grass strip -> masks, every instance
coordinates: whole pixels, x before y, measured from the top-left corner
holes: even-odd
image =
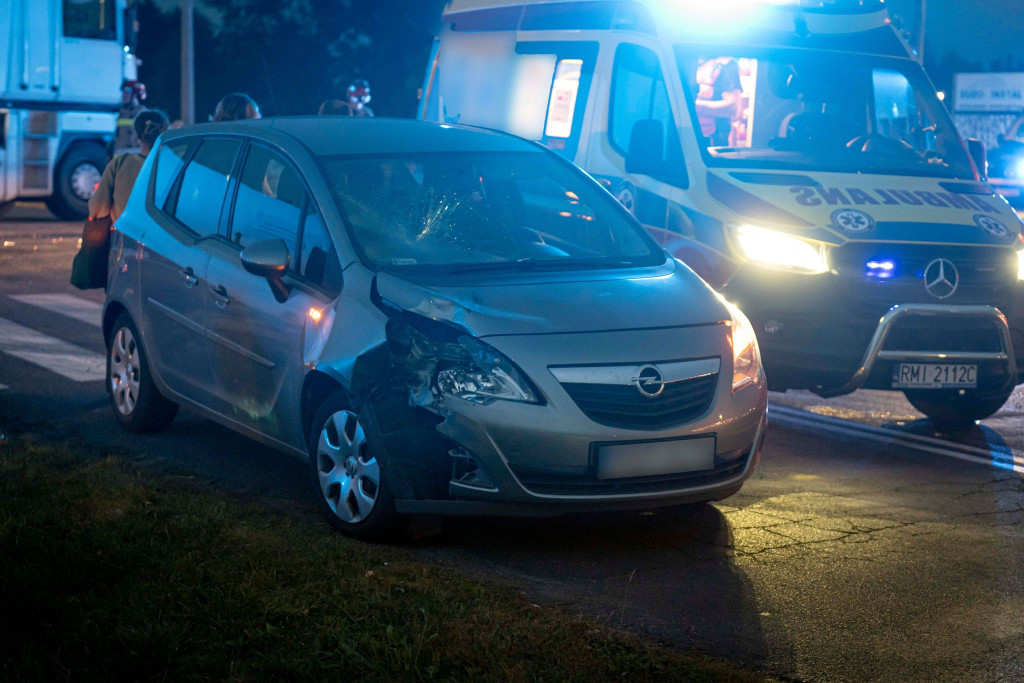
[[[491,586],[455,572],[414,562],[403,549],[362,544],[330,531],[325,524],[272,512],[209,489],[136,468],[119,458],[93,459],[72,450],[16,442],[0,447],[0,680],[267,680],[346,679],[637,680],[750,681],[762,679],[721,662],[683,654],[555,609],[534,607],[510,589]]]

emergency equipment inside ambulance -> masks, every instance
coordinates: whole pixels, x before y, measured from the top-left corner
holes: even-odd
[[[1020,218],[977,175],[983,150],[961,140],[931,83],[878,0],[757,1],[753,0],[450,0],[424,82],[420,118],[504,129],[560,152],[602,182],[668,250],[745,311],[757,329],[770,389],[806,389],[830,397],[866,388],[900,391],[940,429],[959,430],[996,412],[1023,379],[1016,360],[1024,350],[1024,311],[1018,311],[1024,273]]]

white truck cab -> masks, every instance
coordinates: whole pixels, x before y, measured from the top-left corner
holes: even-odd
[[[0,0],[0,36],[7,37],[0,57],[0,208],[18,199],[43,199],[54,213],[63,219],[79,219],[87,216],[87,203],[107,161],[107,148],[115,134],[123,81],[136,79],[136,61],[128,45],[133,41],[134,19],[124,0]]]
[[[808,389],[829,397],[862,387],[903,391],[913,404],[935,420],[959,426],[995,412],[1024,377],[1015,363],[1024,351],[1024,322],[1018,312],[1021,220],[978,176],[985,150],[964,144],[912,51],[893,28],[882,0],[449,0],[424,82],[420,118],[503,129],[557,150],[604,184],[667,249],[743,309],[756,325],[771,389]]]

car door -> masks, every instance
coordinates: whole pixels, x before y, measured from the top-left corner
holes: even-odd
[[[208,273],[207,335],[213,344],[211,376],[216,393],[215,410],[230,418],[275,439],[294,445],[303,443],[299,399],[304,373],[304,345],[311,325],[317,324],[335,295],[325,283],[341,278],[337,257],[299,171],[280,151],[253,142],[248,148],[238,178],[230,221],[221,239],[209,244],[210,261]],[[292,260],[285,281],[290,290],[287,300],[278,302],[267,280],[244,271],[239,253],[249,245],[268,239],[284,240]]]
[[[209,367],[209,344],[205,335],[207,288],[204,284],[210,255],[200,245],[218,234],[220,216],[227,194],[228,178],[241,144],[240,139],[220,138],[183,138],[170,141],[159,148],[153,188],[154,218],[160,229],[147,231],[142,249],[143,257],[139,264],[143,338],[158,375],[174,394],[206,404],[205,385]]]

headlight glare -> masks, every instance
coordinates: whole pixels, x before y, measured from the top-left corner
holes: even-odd
[[[780,232],[751,225],[742,225],[735,229],[735,238],[744,256],[750,260],[765,266],[811,274],[825,273],[829,270],[822,248],[802,239]]]

